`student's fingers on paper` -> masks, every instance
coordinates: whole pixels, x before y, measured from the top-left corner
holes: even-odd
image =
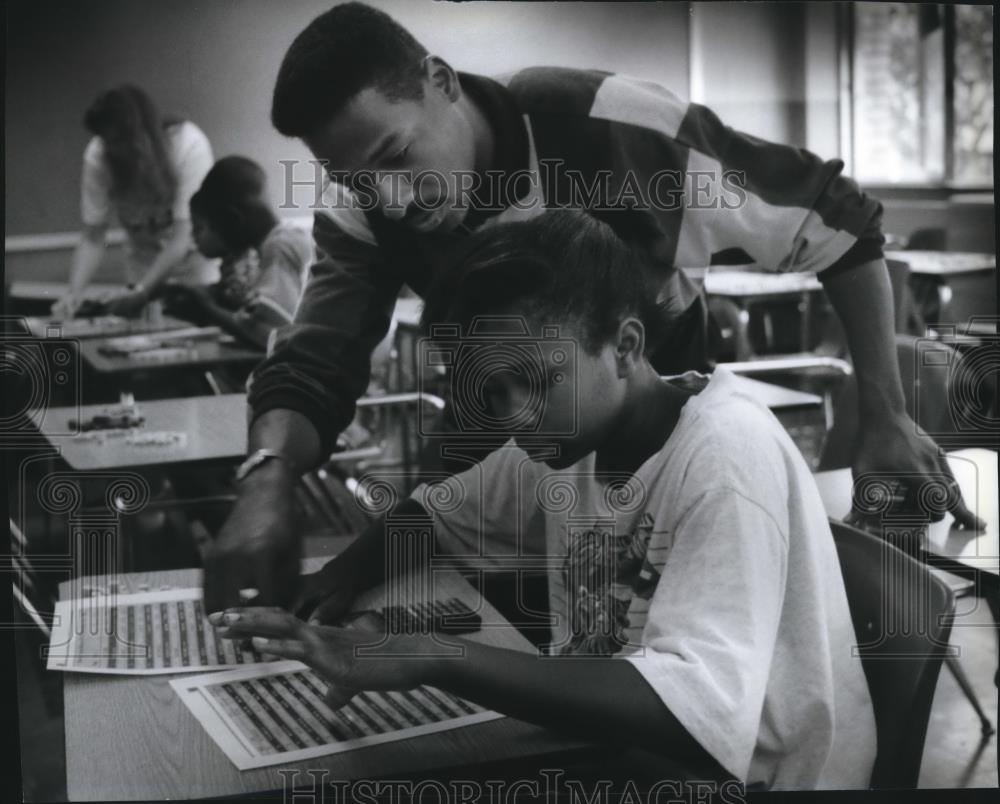
[[[352,698],[361,691],[351,687],[329,683],[327,691],[324,696],[324,701],[330,709],[336,711],[349,703]]]
[[[304,643],[295,639],[268,638],[255,635],[252,639],[253,646],[263,653],[272,654],[284,658],[307,662],[311,653]]]
[[[250,607],[226,610],[221,616],[213,615],[209,622],[218,623],[219,635],[226,638],[261,637],[273,639],[285,639],[301,641],[306,627],[304,623],[289,612],[277,607]]]

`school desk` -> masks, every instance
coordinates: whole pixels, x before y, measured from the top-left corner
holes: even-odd
[[[822,405],[822,397],[815,394],[788,388],[741,375],[733,374],[739,388],[775,412],[797,409],[817,408]],[[726,364],[718,364],[724,368]]]
[[[972,581],[971,595],[986,602],[995,627],[1000,627],[1000,519],[998,515],[998,454],[989,449],[973,448],[949,453],[948,462],[958,484],[965,504],[974,513],[986,522],[986,530],[980,533],[952,528],[954,518],[947,512],[942,520],[928,524],[921,539],[919,558],[928,565]],[[814,474],[827,514],[841,520],[851,509],[853,483],[850,468]],[[969,611],[965,604],[959,604],[955,627],[963,626],[962,611]],[[911,530],[910,516],[895,526],[901,530]],[[1000,669],[995,678],[1000,685]]]
[[[749,360],[755,355],[749,336],[750,311],[752,307],[768,303],[788,301],[797,297],[800,315],[799,338],[799,351],[808,351],[812,322],[813,297],[824,288],[815,275],[810,273],[777,273],[741,270],[713,270],[704,273],[704,289],[707,296],[733,306],[734,314],[736,361]],[[771,320],[765,311],[765,333],[769,351],[773,340]]]
[[[998,475],[997,452],[986,449],[964,449],[949,453],[948,462],[962,493],[966,506],[975,514],[986,521],[987,527],[984,533],[951,528],[953,517],[947,513],[942,520],[928,525],[925,549],[933,555],[995,577],[1000,574],[1000,520],[998,513]],[[851,511],[853,483],[850,468],[818,473],[814,476],[828,515],[840,519]]]
[[[113,337],[127,335],[161,332],[189,327],[190,323],[164,315],[158,320],[132,319],[107,315],[90,318],[56,319],[49,317],[26,317],[25,323],[29,333],[37,338],[54,337],[69,339],[84,339]]]
[[[11,299],[37,302],[48,301],[53,303],[64,296],[69,286],[67,282],[21,280],[13,280],[9,286],[9,294]],[[92,283],[87,286],[82,295],[84,299],[98,299],[121,291],[123,287],[121,283]]]
[[[86,340],[80,343],[80,355],[85,364],[97,374],[120,379],[140,372],[157,373],[180,369],[196,369],[205,370],[222,366],[244,366],[256,364],[264,358],[264,351],[242,345],[230,336],[222,335],[212,339],[194,341],[177,352],[160,355],[154,352],[139,353],[131,355],[111,355],[103,353],[100,349],[107,346],[107,338]]]
[[[186,434],[181,444],[160,446],[128,443],[124,431],[109,430],[71,435],[70,420],[85,421],[121,406],[115,405],[88,405],[35,410],[31,414],[32,419],[51,445],[60,450],[61,456],[72,469],[80,471],[106,470],[210,461],[236,460],[246,454],[247,437],[246,394],[228,394],[219,396],[202,396],[138,402],[136,408],[145,421],[135,432],[180,432]]]
[[[592,751],[591,744],[559,736],[547,730],[507,717],[448,731],[269,768],[240,771],[228,760],[167,683],[177,676],[117,677],[68,673],[63,674],[67,792],[69,801],[106,800],[172,800],[282,790],[283,779],[278,770],[298,769],[301,786],[311,783],[304,770],[327,771],[327,781],[382,778],[401,779],[437,770],[522,760],[538,767],[559,767],[559,760]],[[426,599],[457,597],[479,613],[487,626],[467,639],[527,652],[536,650],[454,570],[435,572],[433,590]],[[192,569],[81,579],[60,584],[60,596],[68,597],[74,584],[106,588],[108,583],[118,583],[118,592],[155,591],[165,586],[201,587],[201,571]],[[359,601],[359,607],[378,605],[383,589]],[[324,561],[313,559],[312,569]]]
[[[949,276],[996,271],[996,254],[940,251],[902,250],[900,251],[889,251],[885,253],[886,258],[905,262],[913,274],[940,276]]]
[[[145,421],[135,432],[182,432],[187,435],[182,444],[163,446],[128,444],[125,435],[110,435],[110,430],[96,436],[77,432],[68,426],[71,420],[84,421],[119,408],[118,404],[100,404],[32,410],[28,415],[50,445],[60,450],[61,456],[73,470],[105,470],[197,462],[239,460],[246,456],[248,423],[246,395],[241,392],[214,396],[199,396],[137,402],[137,409]],[[357,408],[377,407],[392,404],[415,404],[422,400],[434,405],[441,404],[435,397],[411,393],[359,398]]]
[[[941,322],[957,326],[960,332],[981,335],[996,334],[997,295],[995,254],[939,251],[893,251],[886,253],[886,257],[906,263],[910,270],[910,283],[917,298],[925,298],[936,293],[937,299],[935,320],[928,319],[926,323],[933,328]],[[970,321],[975,317],[980,317],[979,321]],[[992,323],[992,333],[988,329]]]

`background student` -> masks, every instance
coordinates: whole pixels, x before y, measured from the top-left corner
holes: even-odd
[[[170,299],[168,309],[182,318],[217,324],[263,348],[273,330],[291,322],[302,288],[305,274],[314,257],[311,235],[306,231],[277,217],[267,198],[265,174],[259,165],[244,156],[230,156],[219,160],[210,170],[200,188],[191,198],[190,207],[194,242],[201,254],[208,258],[221,258],[219,282],[211,286],[184,284],[172,285],[164,291]]]
[[[498,372],[455,403],[482,417],[478,396],[485,391],[492,415],[505,421],[528,409],[511,443],[438,487],[423,485],[393,513],[404,518],[429,517],[437,554],[467,557],[475,566],[521,554],[548,560],[552,655],[541,656],[464,641],[460,660],[429,637],[395,634],[361,656],[354,647],[381,642],[378,631],[309,625],[278,609],[253,608],[212,615],[229,636],[257,636],[259,649],[312,665],[330,683],[333,707],[361,690],[390,690],[430,684],[510,715],[593,739],[641,746],[680,766],[693,780],[731,776],[763,789],[866,788],[877,751],[874,716],[861,661],[850,649],[856,640],[835,548],[818,490],[802,456],[773,414],[721,369],[706,382],[663,380],[647,359],[644,323],[651,307],[638,267],[642,258],[605,225],[576,212],[561,210],[476,235],[467,259],[427,291],[425,321],[454,324],[465,332],[477,317],[517,316],[541,344],[543,327],[558,326],[560,344],[577,343],[573,356],[542,348],[531,372]],[[315,577],[334,594],[313,616],[325,621],[342,613],[353,595],[400,567],[402,556],[433,553],[414,546],[414,525],[395,532],[381,520]]]
[[[127,316],[137,315],[168,276],[209,283],[214,277],[214,267],[196,252],[191,237],[188,202],[214,161],[210,144],[204,133],[193,122],[161,115],[148,95],[137,86],[123,85],[101,94],[85,113],[84,126],[94,135],[84,151],[81,200],[82,236],[74,254],[67,294],[53,305],[52,315],[72,317],[82,302],[83,293],[95,275],[105,255],[107,229],[114,216],[126,232],[126,290],[106,300],[108,313]]]

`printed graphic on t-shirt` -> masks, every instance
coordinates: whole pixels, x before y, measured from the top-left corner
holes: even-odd
[[[220,305],[231,310],[241,309],[255,302],[258,294],[256,288],[261,278],[260,256],[256,249],[251,248],[237,257],[225,260],[220,267],[220,280],[215,289],[215,294]]]
[[[626,632],[630,625],[628,612],[634,597],[650,600],[661,575],[648,561],[647,555],[654,522],[652,514],[645,512],[633,530],[626,534],[614,534],[614,521],[595,521],[584,524],[568,523],[568,555],[563,569],[570,606],[571,639],[560,651],[564,654],[611,655],[620,652],[628,643]]]

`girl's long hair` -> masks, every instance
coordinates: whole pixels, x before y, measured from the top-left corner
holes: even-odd
[[[112,197],[151,203],[172,203],[177,187],[177,178],[170,157],[166,127],[181,121],[175,118],[163,119],[148,94],[134,85],[123,85],[107,91],[98,97],[85,113],[84,124],[90,132],[102,138],[105,144],[105,159],[112,177]]]

